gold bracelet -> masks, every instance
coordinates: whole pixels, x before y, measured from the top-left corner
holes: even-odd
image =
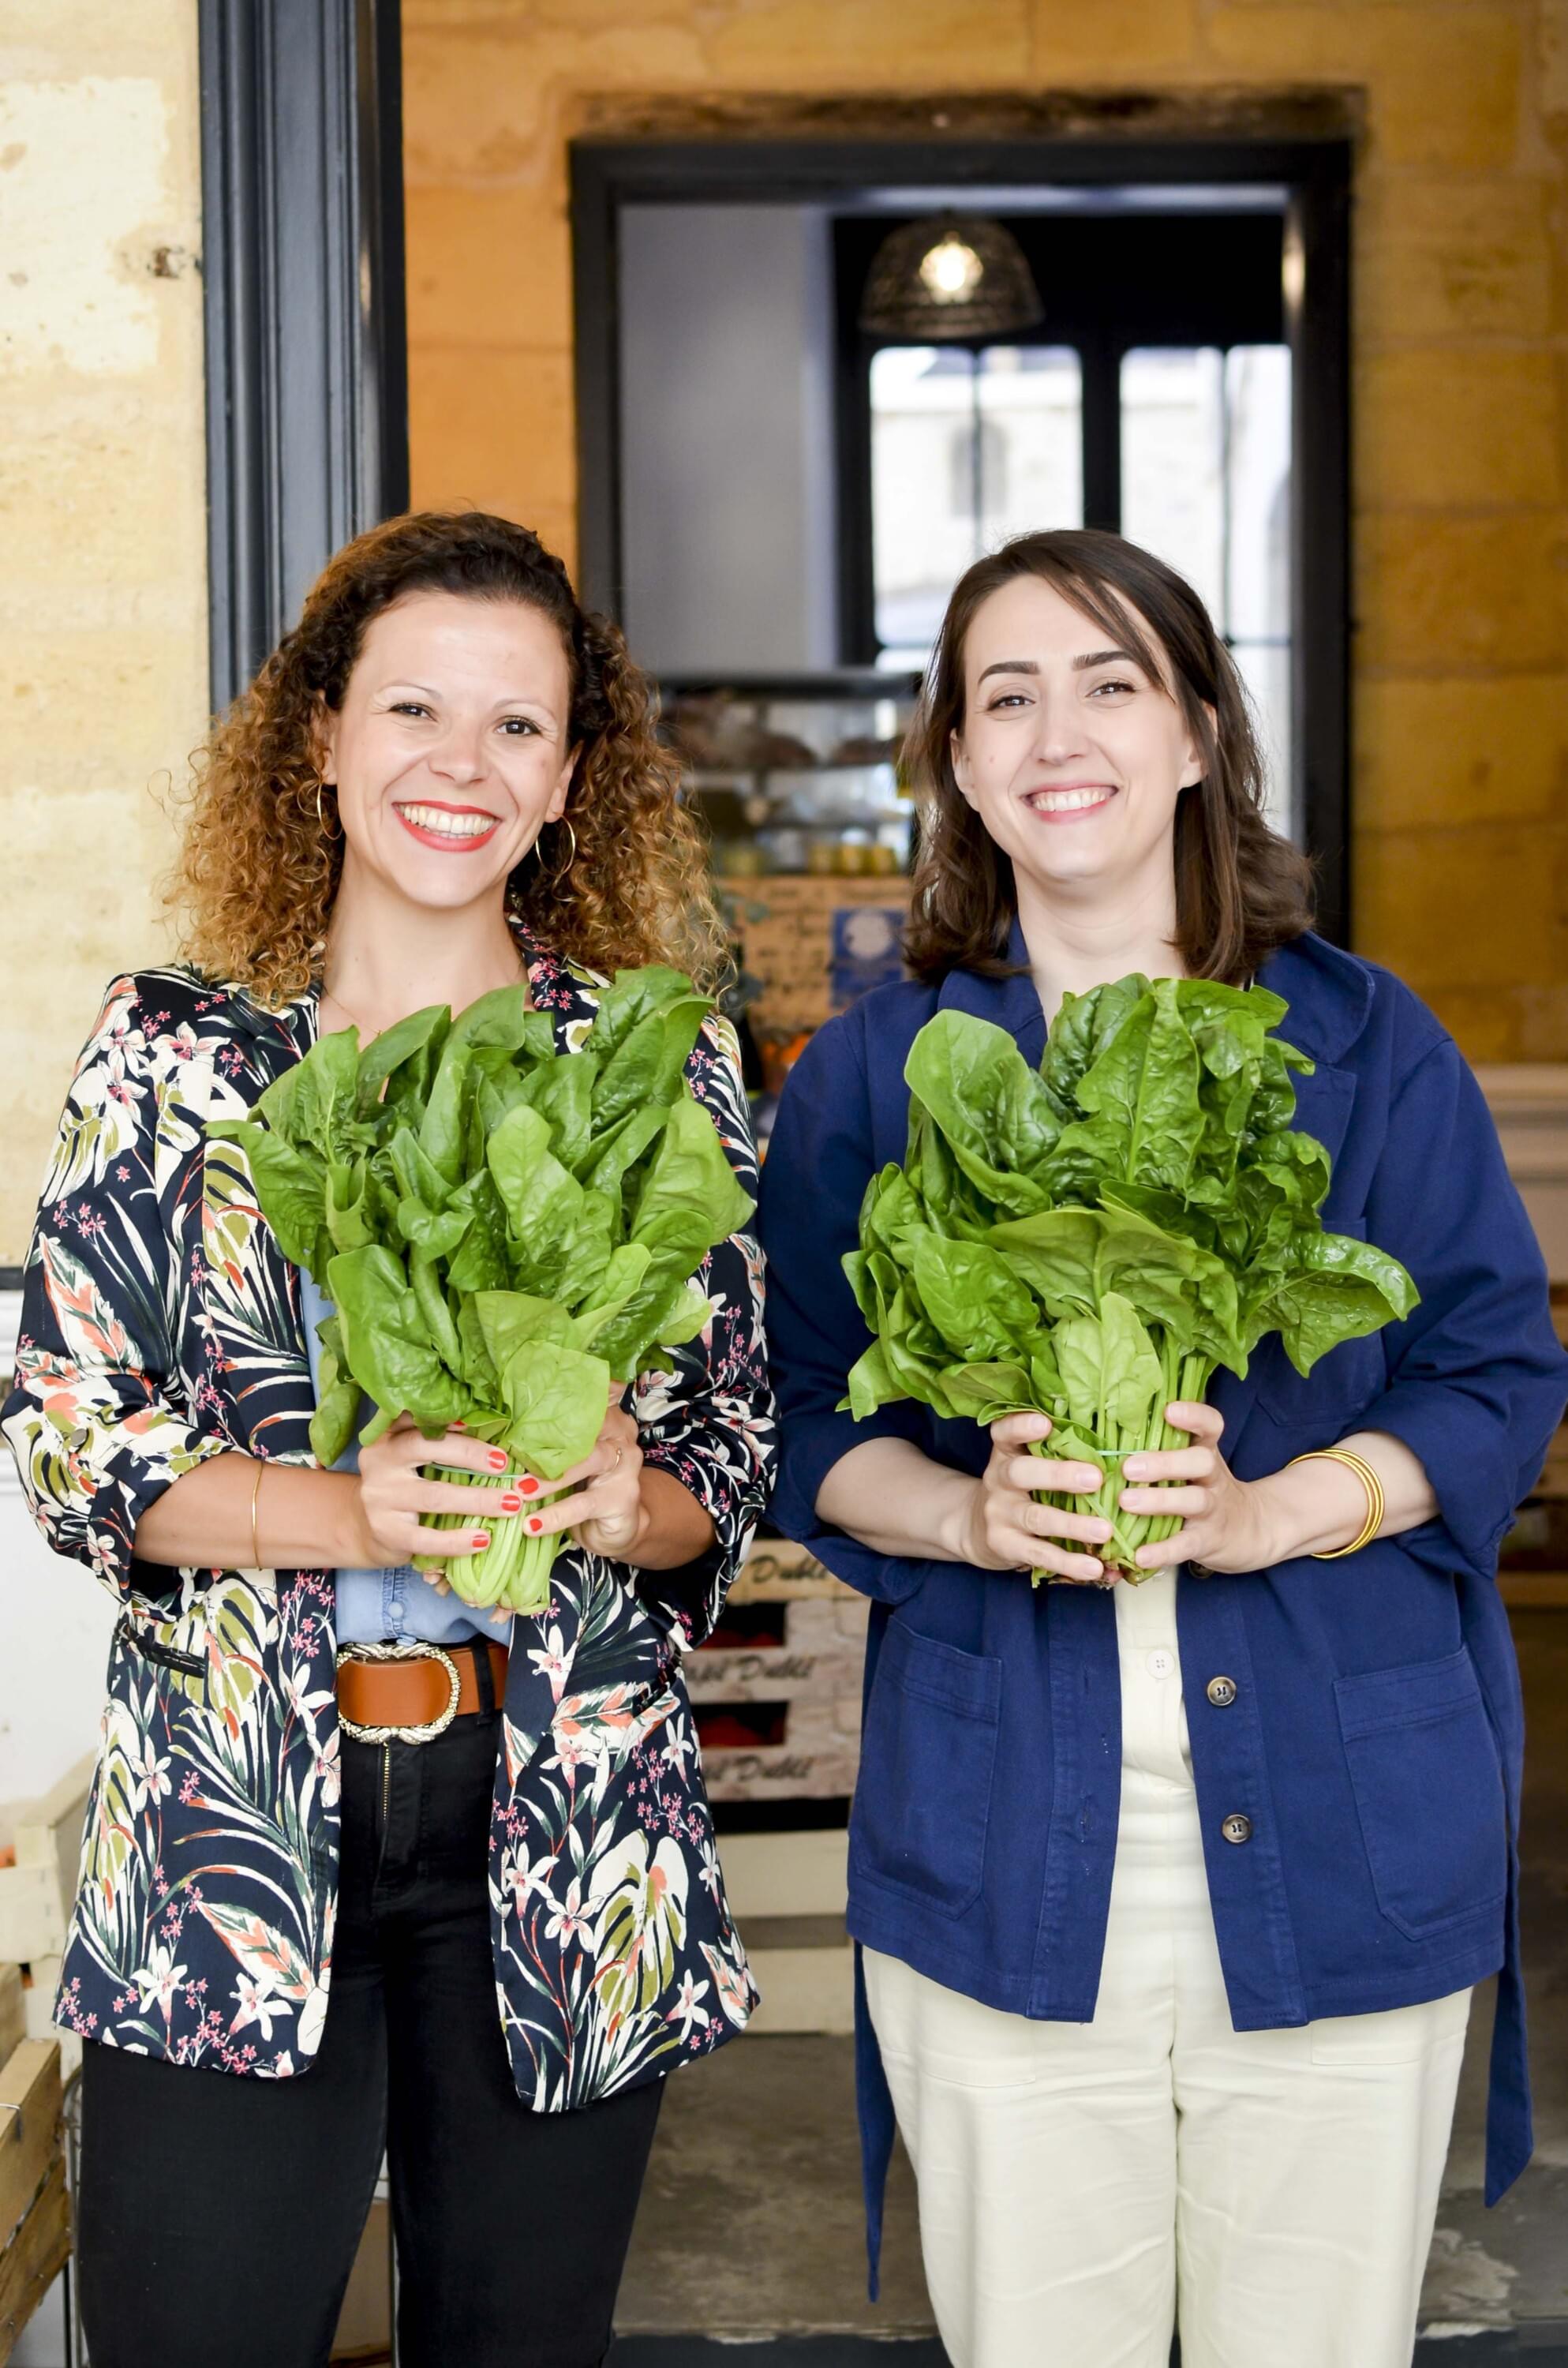
[[[258,1458],[250,1504],[250,1511],[253,1548],[253,1568],[258,1570],[262,1567],[259,1547],[257,1521],[257,1506],[261,1483],[266,1467],[265,1463]]]
[[[1343,1464],[1354,1472],[1363,1484],[1368,1498],[1367,1519],[1359,1534],[1347,1545],[1313,1554],[1312,1559],[1339,1559],[1357,1554],[1376,1537],[1383,1522],[1386,1508],[1383,1487],[1376,1473],[1367,1462],[1352,1451],[1337,1447],[1327,1450],[1315,1451],[1292,1459],[1288,1468],[1314,1460],[1330,1460]]]

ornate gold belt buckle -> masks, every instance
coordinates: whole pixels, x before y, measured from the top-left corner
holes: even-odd
[[[446,1672],[449,1687],[449,1702],[433,1721],[418,1726],[363,1726],[347,1717],[339,1707],[339,1728],[355,1739],[373,1744],[397,1739],[412,1745],[424,1745],[446,1731],[457,1714],[460,1688],[460,1673],[452,1657],[438,1645],[424,1639],[378,1643],[355,1642],[340,1646],[335,1656],[337,1668],[347,1662],[382,1662],[427,1659],[439,1663]]]

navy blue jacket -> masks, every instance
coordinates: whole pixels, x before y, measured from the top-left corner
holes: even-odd
[[[1334,1163],[1325,1224],[1375,1240],[1406,1264],[1423,1297],[1408,1322],[1333,1349],[1303,1381],[1270,1337],[1243,1383],[1221,1372],[1213,1387],[1232,1469],[1247,1480],[1362,1429],[1398,1436],[1420,1457],[1440,1502],[1437,1519],[1342,1561],[1293,1560],[1256,1575],[1178,1577],[1178,1641],[1214,1921],[1234,2028],[1261,2030],[1429,2000],[1502,1971],[1492,2063],[1486,2198],[1494,2202],[1528,2161],[1531,2143],[1515,1903],[1523,1718],[1515,1655],[1494,1575],[1499,1543],[1539,1472],[1568,1391],[1540,1256],[1475,1078],[1437,1019],[1392,975],[1308,936],[1274,957],[1260,977],[1290,1006],[1281,1031],[1318,1064],[1299,1085],[1299,1125],[1325,1144]],[[938,1008],[970,1011],[1008,1029],[1031,1064],[1044,1050],[1043,1013],[1028,973],[998,982],[958,971],[938,989],[903,982],[876,991],[814,1036],[788,1081],[764,1168],[761,1230],[770,1266],[767,1325],[783,1435],[774,1519],[872,1600],[862,1763],[849,1835],[849,1924],[854,1937],[994,2008],[1051,2021],[1094,2018],[1119,1815],[1120,1712],[1115,1604],[1105,1591],[1028,1585],[965,1565],[882,1555],[818,1520],[814,1498],[830,1467],[868,1436],[902,1435],[944,1463],[978,1473],[989,1445],[981,1429],[900,1403],[858,1424],[836,1407],[868,1335],[841,1269],[869,1174],[905,1154],[908,1045]],[[873,2265],[892,2112],[861,1996],[859,2091]],[[1234,1701],[1215,1705],[1205,1689],[1221,1673],[1234,1680]],[[1233,1812],[1252,1820],[1244,1847],[1221,1839]]]

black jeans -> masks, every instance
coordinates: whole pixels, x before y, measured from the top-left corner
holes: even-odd
[[[290,2079],[265,2080],[169,2064],[93,2044],[85,2048],[78,2237],[82,2310],[94,2368],[317,2368],[324,2362],[385,2147],[401,2277],[399,2339],[403,2368],[595,2368],[609,2349],[614,2305],[662,2096],[662,2080],[569,2114],[535,2113],[517,2097],[497,2016],[486,1884],[489,1807],[499,1725],[496,1713],[463,1716],[429,1745],[369,1746],[344,1738],[342,1875],[329,2008],[315,2065]]]

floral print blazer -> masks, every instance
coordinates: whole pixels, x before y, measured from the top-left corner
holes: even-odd
[[[242,1150],[205,1136],[209,1119],[238,1117],[316,1035],[314,993],[274,1013],[246,993],[174,967],[116,981],[71,1086],[26,1270],[17,1375],[3,1422],[49,1544],[86,1563],[121,1600],[56,2020],[95,2040],[187,2064],[276,2078],[307,2069],[320,2041],[330,1989],[339,1835],[333,1577],[324,1570],[164,1569],[134,1558],[137,1518],[176,1477],[225,1451],[307,1465],[312,1398],[296,1274],[259,1213]],[[675,1475],[712,1516],[718,1544],[701,1563],[671,1572],[638,1572],[575,1548],[557,1557],[549,1610],[515,1624],[493,1804],[489,1889],[499,2009],[518,2094],[540,2111],[563,2111],[642,2083],[711,2049],[745,2023],[757,1996],[727,1907],[680,1660],[710,1629],[767,1492],[775,1441],[761,1329],[761,1258],[744,1233],[712,1252],[703,1278],[714,1312],[707,1333],[635,1386],[634,1408],[647,1461]],[[748,1111],[730,1030],[710,1020],[688,1070],[747,1191],[757,1189]],[[532,1002],[553,1015],[562,1051],[581,1044],[603,982],[526,942]]]

